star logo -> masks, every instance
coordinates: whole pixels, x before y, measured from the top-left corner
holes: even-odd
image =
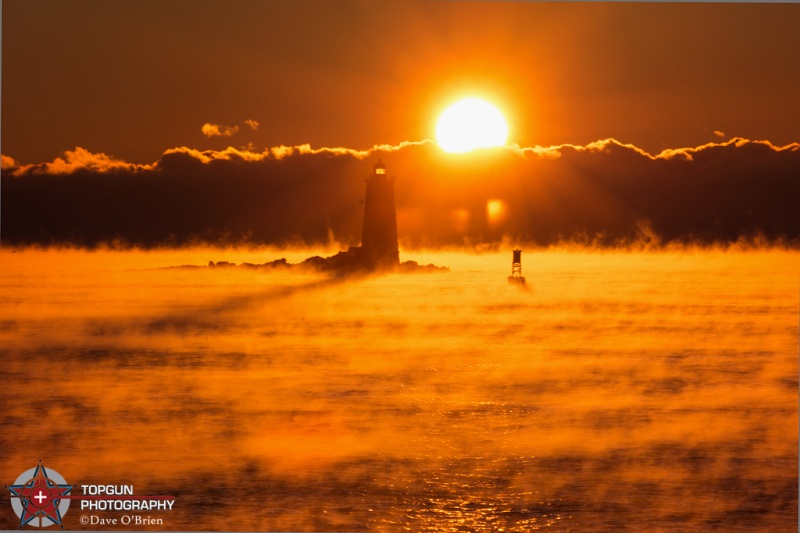
[[[63,477],[52,469],[48,471],[40,461],[36,467],[25,472],[19,476],[13,485],[5,487],[11,492],[12,507],[20,520],[20,528],[29,524],[36,527],[47,527],[51,525],[57,525],[63,529],[62,518],[69,506],[70,501],[68,497],[74,485],[68,485]]]

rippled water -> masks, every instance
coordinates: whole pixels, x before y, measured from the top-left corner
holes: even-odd
[[[450,273],[380,276],[344,281],[309,273],[236,269],[148,269],[152,267],[221,260],[252,260],[235,252],[186,258],[182,253],[3,252],[0,302],[1,474],[6,485],[41,459],[72,483],[134,484],[136,494],[176,495],[175,508],[155,529],[350,531],[497,531],[612,532],[797,531],[799,253],[774,251],[645,253],[554,251],[525,254],[523,267],[531,290],[506,285],[509,256],[432,253],[421,259],[453,267]],[[15,528],[19,524],[9,506],[0,511],[0,528]],[[63,522],[68,529],[82,529],[76,502]]]

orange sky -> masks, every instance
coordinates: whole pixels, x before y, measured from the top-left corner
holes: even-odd
[[[50,161],[60,153],[78,146],[136,163],[151,163],[172,146],[188,146],[201,149],[250,146],[259,149],[279,145],[343,146],[362,150],[376,144],[431,139],[438,113],[461,95],[480,95],[495,103],[509,117],[511,142],[526,146],[590,142],[610,136],[654,153],[739,136],[785,144],[798,140],[800,67],[800,4],[706,4],[372,1],[167,1],[6,0],[3,4],[2,153],[24,164]],[[229,127],[231,136],[207,136],[200,130],[205,123]]]

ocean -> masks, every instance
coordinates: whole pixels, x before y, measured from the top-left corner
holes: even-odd
[[[401,259],[450,266],[449,272],[334,278],[300,269],[206,268],[208,260],[263,263],[286,256],[292,263],[313,252],[235,249],[154,251],[3,250],[0,301],[0,473],[6,486],[40,461],[83,495],[81,485],[131,485],[135,495],[174,496],[174,509],[137,512],[88,510],[75,498],[62,518],[65,529],[437,532],[795,532],[798,525],[798,335],[800,311],[800,253],[773,248],[679,249],[664,251],[594,250],[575,247],[523,251],[524,288],[508,284],[511,252],[401,251]],[[0,513],[0,528],[16,529],[20,521],[8,503]],[[130,524],[117,527],[91,522],[127,517]]]

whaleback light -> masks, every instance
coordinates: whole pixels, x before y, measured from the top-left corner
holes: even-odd
[[[375,165],[372,173],[366,179],[366,190],[361,250],[363,255],[367,262],[377,268],[393,267],[399,264],[399,254],[397,238],[397,229],[394,193],[394,178],[389,176],[385,165],[380,159]]]

